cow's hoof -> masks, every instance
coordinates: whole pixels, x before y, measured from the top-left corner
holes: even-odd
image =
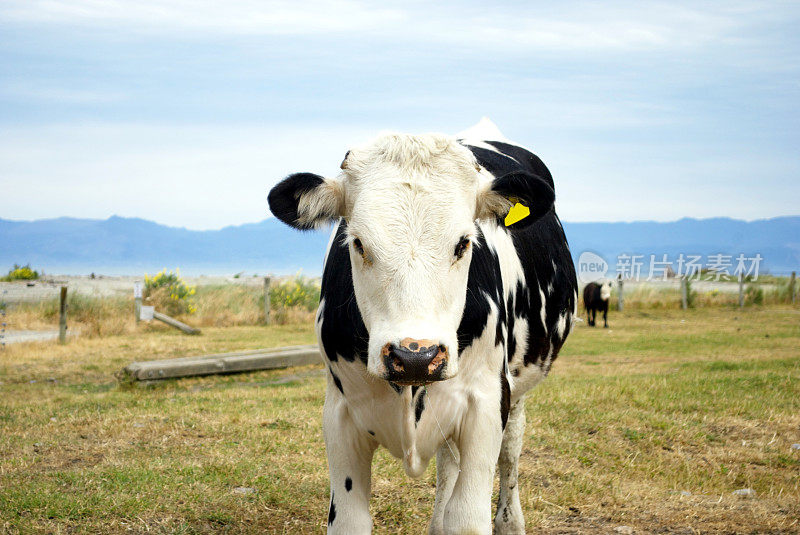
[[[507,505],[497,512],[494,521],[494,531],[495,535],[525,535],[525,527],[524,518],[521,507],[517,499],[514,504]]]
[[[511,522],[507,523],[495,523],[495,535],[525,535],[525,531],[524,524],[520,524],[515,522]]]

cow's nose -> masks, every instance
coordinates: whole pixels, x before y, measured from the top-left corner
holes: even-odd
[[[448,354],[447,347],[432,340],[424,340],[405,338],[398,344],[388,343],[383,347],[382,354],[387,370],[387,380],[402,385],[417,385],[442,380]]]

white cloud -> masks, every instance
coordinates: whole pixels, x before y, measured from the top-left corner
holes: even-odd
[[[111,29],[119,28],[132,33],[212,33],[232,35],[322,35],[340,33],[367,35],[401,42],[422,40],[454,46],[476,46],[523,52],[530,49],[572,51],[673,48],[695,46],[716,40],[742,38],[740,28],[772,13],[767,7],[759,10],[736,3],[703,7],[686,7],[673,3],[567,3],[544,8],[536,3],[487,4],[411,2],[390,8],[356,0],[299,2],[290,0],[231,0],[224,2],[213,0],[140,0],[136,2],[121,0],[9,0],[0,11],[0,20],[36,24],[81,25]]]
[[[354,31],[395,21],[402,16],[394,9],[375,8],[356,2],[346,0],[341,2],[276,0],[261,1],[247,0],[236,0],[221,2],[214,0],[141,0],[134,2],[123,0],[18,0],[5,3],[1,18],[11,21],[60,24],[80,24],[111,27],[121,27],[141,31],[162,31],[170,28],[191,31],[208,31],[235,34],[281,34]]]

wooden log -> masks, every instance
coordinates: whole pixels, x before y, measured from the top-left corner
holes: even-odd
[[[200,330],[189,326],[177,320],[159,312],[155,311],[153,313],[153,318],[157,320],[161,321],[186,333],[186,334],[195,335],[202,333]]]
[[[123,369],[123,376],[135,381],[145,381],[225,373],[232,373],[284,368],[319,363],[323,362],[317,345],[308,345],[246,351],[152,361],[134,362]]]

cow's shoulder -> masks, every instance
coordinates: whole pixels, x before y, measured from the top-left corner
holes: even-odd
[[[514,355],[516,343],[513,326],[515,319],[526,319],[528,327],[528,341],[524,359],[525,365],[534,364],[547,369],[570,330],[577,294],[577,282],[574,266],[568,244],[562,225],[553,207],[535,223],[515,231],[504,230],[510,234],[516,259],[500,259],[500,261],[519,261],[525,278],[513,285],[506,307],[508,311],[510,358]],[[521,172],[532,174],[542,178],[555,190],[553,178],[549,170],[539,157],[529,150],[510,141],[476,140],[462,139],[461,143],[471,150],[479,164],[495,177]]]

